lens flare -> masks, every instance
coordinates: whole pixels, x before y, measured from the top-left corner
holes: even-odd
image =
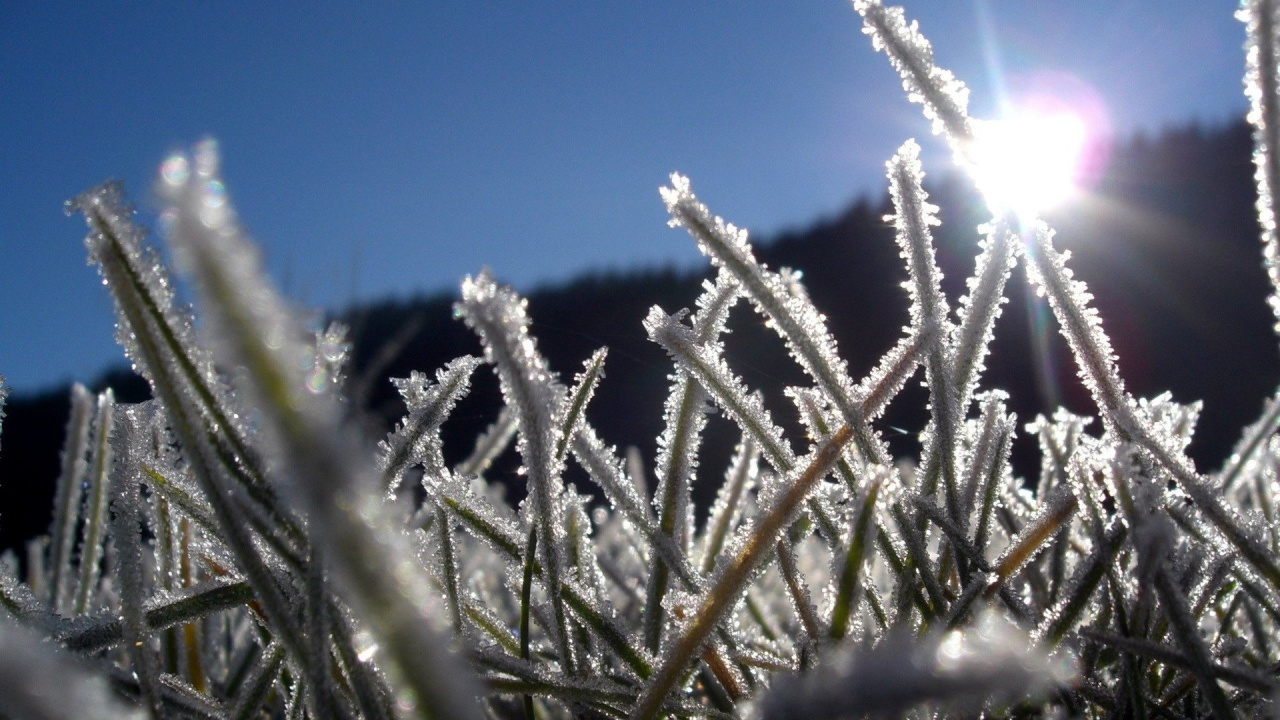
[[[1068,111],[1047,112],[1029,109],[1015,110],[999,119],[976,123],[973,145],[969,156],[975,181],[991,209],[998,214],[1012,212],[1026,219],[1066,201],[1078,191],[1083,159],[1089,138],[1086,123],[1081,117]]]

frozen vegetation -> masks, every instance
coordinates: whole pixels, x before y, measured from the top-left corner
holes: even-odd
[[[912,140],[887,163],[897,239],[907,269],[911,324],[868,377],[854,379],[796,274],[757,263],[745,232],[711,214],[679,174],[661,191],[673,224],[687,231],[717,271],[691,310],[652,308],[642,327],[672,360],[670,393],[651,484],[643,462],[627,461],[591,428],[586,411],[607,365],[603,347],[567,383],[540,355],[523,299],[484,273],[464,280],[455,315],[479,336],[485,357],[463,357],[432,373],[395,380],[408,413],[378,447],[365,447],[342,396],[347,348],[341,326],[311,336],[269,283],[228,202],[211,141],[166,160],[160,172],[161,228],[177,270],[193,288],[201,317],[175,302],[173,279],[112,184],[95,187],[69,203],[89,224],[86,246],[116,305],[119,340],[156,399],[133,407],[75,389],[50,533],[0,567],[0,716],[8,718],[523,718],[600,717],[815,718],[1050,715],[1140,719],[1274,715],[1280,668],[1280,539],[1275,518],[1280,466],[1280,401],[1270,400],[1222,469],[1203,474],[1184,456],[1200,407],[1128,394],[1102,323],[1046,224],[1024,214],[997,214],[984,226],[966,296],[955,302],[941,292],[930,229],[936,222]],[[1003,392],[981,386],[984,359],[1013,267],[1020,262],[1051,306],[1097,408],[1097,419],[1059,413],[1020,422],[1007,411]],[[965,166],[975,133],[963,84],[933,63],[930,46],[900,9],[855,0],[866,32]],[[1272,189],[1280,183],[1275,3],[1246,0],[1247,93],[1252,103],[1264,267],[1280,283]],[[724,360],[721,339],[729,313],[755,310],[812,380],[787,392],[795,407],[768,407]],[[484,365],[497,373],[506,407],[461,464],[445,463],[439,430]],[[928,385],[930,418],[920,458],[893,458],[871,423],[918,372]],[[709,406],[737,424],[742,438],[710,511],[696,513],[689,498]],[[485,470],[514,441],[528,498],[513,508]],[[1038,478],[1013,477],[1008,454],[1015,433],[1036,435],[1043,454]],[[580,464],[608,501],[598,505],[563,480],[568,463]],[[795,412],[808,434],[791,438],[772,418]],[[1280,293],[1267,299],[1280,317]]]

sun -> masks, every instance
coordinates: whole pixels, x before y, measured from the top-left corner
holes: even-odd
[[[973,177],[991,209],[996,214],[1013,213],[1024,219],[1029,219],[1066,201],[1078,192],[1088,140],[1088,129],[1083,117],[1066,110],[1049,111],[1030,108],[1011,110],[998,119],[975,122],[973,143],[967,155]]]

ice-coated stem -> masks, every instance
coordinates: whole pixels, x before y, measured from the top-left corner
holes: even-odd
[[[1115,364],[1115,356],[1108,338],[1103,330],[1096,310],[1088,305],[1092,297],[1084,283],[1073,279],[1072,271],[1065,265],[1070,254],[1058,251],[1052,246],[1053,232],[1043,222],[1036,222],[1023,236],[1023,252],[1028,261],[1028,274],[1033,285],[1046,295],[1079,367],[1080,376],[1093,396],[1107,424],[1119,432],[1132,434],[1135,426],[1130,400]]]
[[[758,564],[773,548],[777,540],[790,525],[796,511],[812,489],[830,469],[855,433],[845,425],[815,452],[803,469],[780,496],[772,508],[758,520],[751,535],[742,545],[740,550],[719,572],[683,631],[663,656],[662,662],[640,696],[635,709],[630,715],[631,720],[653,720],[661,711],[663,705],[689,663],[700,655],[700,651],[727,610],[740,599],[742,591]]]
[[[930,225],[937,225],[936,207],[930,204],[922,186],[923,176],[919,158],[919,145],[909,140],[887,164],[891,195],[896,211],[894,221],[898,243],[908,266],[912,301],[911,316],[915,332],[926,339],[925,358],[926,377],[930,393],[931,421],[926,436],[924,479],[922,493],[932,496],[940,477],[943,483],[948,511],[958,520],[961,513],[956,477],[957,473],[956,436],[964,416],[956,386],[949,342],[952,329],[947,320],[948,304],[940,288],[941,271],[937,268]]]
[[[933,133],[945,135],[958,158],[962,158],[972,137],[972,122],[968,115],[968,88],[949,71],[935,66],[931,44],[919,31],[914,21],[908,24],[902,7],[884,7],[879,0],[853,0],[853,7],[863,18],[865,34],[870,36],[875,49],[886,53],[892,66],[899,74],[909,98],[923,106],[925,117],[933,122]]]
[[[531,639],[530,616],[532,583],[534,575],[534,559],[536,555],[537,535],[536,529],[530,528],[524,552],[524,565],[520,597],[519,630],[519,657],[527,662],[530,658],[530,643]],[[526,694],[522,697],[526,720],[535,720],[534,708],[532,695]]]
[[[227,392],[215,375],[207,350],[194,343],[191,317],[173,306],[172,281],[152,250],[142,247],[142,231],[131,222],[132,210],[123,204],[119,184],[109,182],[93,188],[68,202],[67,210],[83,212],[90,232],[84,241],[114,300],[120,320],[120,339],[126,350],[156,392],[157,375],[163,371],[179,395],[189,399],[217,436],[213,441],[221,466],[244,487],[250,499],[259,504],[273,521],[281,524],[291,538],[301,539],[301,532],[282,510],[272,488],[265,481],[257,454],[250,451],[241,426],[232,421],[236,411],[228,406]],[[147,357],[134,339],[143,334],[153,336],[154,357]]]
[[[573,387],[563,402],[561,409],[557,414],[558,422],[554,455],[557,462],[563,462],[573,440],[585,424],[585,411],[604,373],[603,368],[608,352],[608,347],[600,347],[584,364],[584,371],[577,376]]]
[[[186,590],[158,604],[154,603],[143,612],[147,633],[153,633],[209,615],[248,604],[254,597],[252,588],[243,581],[214,580]],[[112,646],[124,639],[122,620],[114,612],[89,619],[79,620],[64,632],[57,633],[56,638],[68,649],[90,653]]]
[[[1016,236],[1006,219],[983,226],[987,233],[980,243],[982,250],[976,263],[974,274],[967,282],[969,294],[962,298],[960,305],[960,319],[951,342],[953,375],[952,380],[958,396],[958,407],[962,415],[966,412],[990,345],[995,321],[1000,314],[1001,306],[1005,300],[1004,288],[1018,257],[1014,250]]]
[[[404,399],[408,412],[404,420],[380,447],[379,459],[383,472],[383,483],[392,493],[397,488],[406,469],[412,464],[423,462],[432,444],[438,444],[438,430],[458,402],[470,389],[470,377],[482,362],[478,357],[464,356],[454,360],[437,372],[435,384],[428,384],[423,376],[415,372],[409,378],[393,380]]]
[[[281,670],[285,655],[284,648],[278,643],[272,643],[262,654],[262,658],[253,670],[253,674],[241,688],[241,692],[232,698],[230,720],[249,720],[260,711],[260,706],[270,690]]]
[[[675,380],[665,406],[666,427],[660,436],[657,469],[659,480],[655,497],[659,518],[659,532],[671,541],[682,554],[688,554],[687,519],[690,513],[690,487],[697,468],[697,460],[706,419],[707,394],[703,386],[677,365]],[[698,301],[699,311],[693,319],[693,339],[700,345],[716,343],[725,325],[729,311],[738,295],[738,284],[728,272],[720,272],[715,283],[707,283]],[[672,569],[662,553],[652,553],[646,587],[644,630],[646,646],[656,653],[663,634],[663,599],[667,591]]]
[[[494,364],[504,396],[518,418],[518,445],[528,479],[529,519],[539,533],[538,547],[555,625],[548,630],[554,637],[562,665],[572,673],[575,667],[575,653],[560,588],[564,580],[565,570],[562,556],[564,545],[564,525],[556,498],[562,486],[560,475],[564,460],[556,460],[555,445],[557,426],[552,412],[562,404],[563,389],[553,378],[545,360],[538,352],[529,333],[525,302],[509,289],[500,287],[486,271],[475,277],[464,280],[461,301],[455,306],[458,314],[483,340],[486,358]]]
[[[1258,452],[1265,444],[1280,428],[1280,391],[1266,401],[1262,415],[1258,421],[1247,428],[1218,478],[1218,485],[1224,492],[1230,490],[1243,471],[1253,463]]]
[[[79,615],[88,611],[91,597],[96,589],[105,536],[107,517],[107,502],[111,481],[113,450],[111,441],[114,422],[115,403],[113,391],[109,388],[98,396],[91,449],[92,455],[83,533],[80,545],[79,578],[72,612]]]
[[[187,260],[213,331],[221,340],[217,349],[230,362],[245,368],[246,380],[262,415],[267,449],[290,477],[325,543],[324,555],[339,575],[343,589],[379,639],[401,688],[398,699],[419,716],[447,720],[476,717],[477,711],[468,675],[461,673],[420,610],[430,592],[425,570],[417,564],[407,536],[399,530],[383,503],[374,468],[359,464],[360,448],[338,423],[340,415],[331,396],[308,393],[305,374],[309,353],[291,316],[262,276],[256,254],[242,234],[225,197],[211,197],[218,170],[217,149],[208,143],[199,146],[190,162],[193,167],[185,177],[168,179],[162,190],[174,214],[171,241]],[[292,653],[303,654],[308,646],[297,638],[284,638]],[[328,658],[311,658],[310,662],[325,662]]]
[[[52,543],[50,561],[51,580],[49,594],[50,607],[56,612],[66,611],[73,568],[72,555],[76,537],[75,531],[80,518],[83,479],[88,467],[87,459],[93,410],[93,397],[83,385],[77,383],[72,387],[70,412],[62,455],[62,468],[57,483],[54,518],[50,533]]]
[[[1110,342],[1102,329],[1096,311],[1087,304],[1091,297],[1083,283],[1073,280],[1064,253],[1057,252],[1052,245],[1052,232],[1041,222],[1028,233],[1026,252],[1031,279],[1046,294],[1080,369],[1081,376],[1110,428],[1121,440],[1139,444],[1177,482],[1199,509],[1254,568],[1276,587],[1280,589],[1280,567],[1268,549],[1233,517],[1184,457],[1169,448],[1167,443],[1138,421],[1115,364]]]
[[[1277,5],[1275,0],[1244,0],[1236,17],[1246,23],[1247,35],[1246,49],[1245,92],[1250,101],[1249,121],[1253,127],[1255,178],[1258,193],[1256,205],[1262,240],[1264,265],[1273,290],[1267,300],[1276,318],[1275,331],[1280,334],[1280,241],[1277,237],[1277,225],[1275,193],[1280,191],[1280,65],[1277,54]]]
[[[711,214],[692,192],[688,178],[673,173],[670,187],[662,188],[661,193],[671,218],[671,224],[685,228],[698,244],[700,250],[741,284],[743,292],[769,320],[769,325],[786,343],[794,358],[832,400],[854,433],[854,444],[865,463],[890,464],[887,450],[870,428],[854,395],[846,365],[839,355],[824,318],[806,297],[790,292],[785,281],[776,273],[767,270],[755,259],[744,231]]]
[[[258,553],[232,504],[230,493],[223,485],[215,464],[210,458],[213,452],[191,416],[192,412],[163,362],[160,348],[152,334],[139,333],[136,340],[139,354],[154,365],[153,388],[165,408],[174,432],[184,448],[184,455],[212,511],[211,521],[217,534],[231,550],[244,571],[265,614],[285,643],[305,667],[306,660],[303,651],[302,634],[288,608],[288,602]],[[146,328],[140,305],[133,294],[123,291],[116,296],[123,314],[137,327]]]
[[[1046,547],[1047,540],[1072,518],[1077,506],[1076,496],[1063,488],[1043,500],[1037,514],[1027,521],[1020,532],[1001,555],[992,564],[995,574],[988,588],[988,593],[992,593]]]
[[[784,438],[781,430],[774,422],[757,394],[750,393],[713,347],[698,344],[692,330],[664,312],[660,307],[654,306],[644,322],[650,338],[664,348],[686,373],[694,378],[742,429],[751,436],[771,465],[780,472],[788,472],[795,464],[794,452]]]
[[[858,508],[849,537],[848,547],[840,571],[830,623],[830,639],[839,641],[847,634],[850,620],[860,598],[863,581],[862,569],[864,560],[872,543],[872,535],[878,531],[875,521],[876,503],[884,477],[876,477],[868,487]]]
[[[750,436],[744,436],[735,453],[732,463],[708,518],[701,564],[701,570],[705,575],[712,572],[731,530],[740,517],[740,508],[744,494],[749,491],[757,476],[759,450]]]
[[[155,657],[146,641],[146,625],[144,608],[146,577],[142,554],[141,479],[140,461],[146,432],[150,430],[147,415],[137,405],[124,411],[120,426],[113,441],[115,454],[121,466],[112,488],[112,512],[111,535],[116,547],[116,576],[119,582],[122,627],[128,653],[138,679],[143,703],[151,709],[153,718],[159,720],[162,716]]]

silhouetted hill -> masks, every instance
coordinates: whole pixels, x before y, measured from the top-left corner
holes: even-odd
[[[1116,348],[1130,391],[1142,397],[1170,390],[1176,400],[1206,402],[1191,453],[1202,471],[1215,470],[1280,381],[1280,358],[1270,316],[1255,217],[1249,128],[1240,123],[1217,129],[1184,128],[1118,149],[1093,195],[1049,222],[1058,230],[1058,246],[1072,250],[1074,271],[1089,284]],[[673,311],[692,304],[707,273],[650,270],[628,274],[592,275],[531,293],[528,304],[541,349],[562,377],[569,379],[597,346],[610,346],[605,378],[588,413],[603,438],[620,446],[637,445],[647,460],[653,459],[672,363],[646,338],[640,322],[653,303]],[[770,266],[799,268],[814,302],[824,312],[855,377],[865,373],[899,336],[907,320],[904,269],[885,217],[887,204],[860,200],[836,217],[758,244],[757,252]],[[376,303],[345,312],[355,343],[351,388],[367,415],[371,435],[384,432],[403,410],[385,377],[433,370],[457,355],[481,351],[472,334],[451,315],[452,291],[438,295]],[[1061,404],[1078,413],[1091,414],[1091,404],[1075,377],[1075,367],[1043,302],[1029,294],[1021,266],[1010,284],[983,386],[1008,389],[1021,422]],[[37,395],[13,398],[7,409],[0,460],[0,546],[11,546],[44,530],[67,410],[66,387]],[[777,420],[794,426],[794,413],[780,390],[805,379],[745,303],[736,311],[727,340],[729,360],[751,387],[762,389]],[[929,186],[944,225],[937,230],[938,260],[945,274],[944,287],[954,303],[972,266],[985,209],[965,183],[945,178]],[[446,428],[447,452],[459,457],[495,415],[499,393],[491,372],[480,370],[473,391]],[[913,383],[880,423],[896,453],[912,450],[924,421],[924,392]],[[719,474],[735,438],[728,422],[711,422],[700,474]],[[120,372],[106,375],[96,385],[112,384],[127,402],[146,395],[137,378]],[[1015,450],[1015,463],[1023,474],[1034,474],[1038,455],[1033,440],[1022,436]],[[516,459],[507,456],[496,471],[515,480]]]

